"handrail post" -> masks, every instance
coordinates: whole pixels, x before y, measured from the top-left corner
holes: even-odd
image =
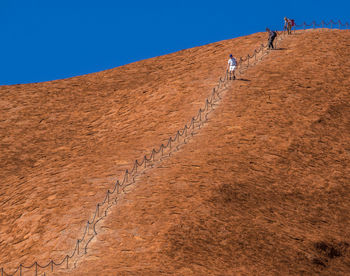
[[[128,182],[128,175],[129,173],[127,168],[125,172],[126,182]]]

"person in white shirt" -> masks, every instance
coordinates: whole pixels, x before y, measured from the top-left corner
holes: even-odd
[[[235,80],[236,79],[235,74],[235,70],[237,65],[237,61],[236,60],[231,53],[229,60],[228,59],[227,71],[229,71],[230,77],[230,81],[231,79]]]

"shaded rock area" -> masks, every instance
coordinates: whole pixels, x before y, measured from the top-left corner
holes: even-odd
[[[350,112],[350,33],[346,31],[317,30],[297,33],[283,41],[282,50],[271,52],[263,61],[247,71],[241,80],[234,81],[204,127],[180,150],[138,178],[97,229],[99,233],[88,252],[68,274],[77,275],[348,275],[350,271]],[[89,183],[82,175],[87,172],[107,178],[118,167],[115,163],[126,160],[120,157],[136,157],[156,139],[158,144],[170,133],[179,128],[193,115],[225,67],[225,55],[237,47],[234,52],[245,54],[260,44],[266,34],[258,34],[200,47],[203,53],[200,64],[192,68],[193,75],[184,75],[180,94],[165,93],[163,109],[152,109],[157,125],[149,132],[138,132],[152,122],[146,106],[139,121],[132,121],[132,115],[124,120],[124,128],[109,118],[100,119],[106,129],[116,123],[109,133],[102,133],[92,153],[84,153],[87,143],[81,146],[81,152],[69,149],[80,158],[70,159],[65,165],[53,162],[60,155],[52,154],[52,162],[42,166],[42,181],[35,181],[28,177],[15,179],[10,162],[8,168],[7,181],[14,180],[0,195],[5,199],[17,193],[17,198],[5,202],[1,207],[1,229],[6,229],[5,239],[1,234],[1,259],[6,263],[13,258],[30,261],[28,255],[33,253],[34,259],[50,256],[53,249],[68,245],[67,236],[72,240],[79,230],[80,217],[92,206],[95,198],[109,185],[98,183]],[[75,180],[61,185],[47,185],[44,177],[48,172],[62,179],[76,176]],[[25,250],[16,249],[12,240],[15,232],[17,240],[24,240],[25,231],[29,231],[28,237],[21,245]],[[147,61],[154,66],[155,61],[173,57],[194,51],[190,49],[185,51]],[[129,150],[113,155],[120,146],[123,140]],[[174,117],[168,116],[177,101],[178,105]],[[11,227],[2,222],[10,218],[15,222]],[[67,215],[59,219],[52,220],[60,212]],[[189,103],[185,105],[181,95],[187,95]],[[139,101],[131,103],[129,108],[137,108]],[[40,239],[33,238],[41,226]],[[104,114],[102,99],[98,113]],[[67,234],[59,235],[59,229],[66,229]],[[22,195],[22,187],[28,187],[27,194]],[[18,220],[26,216],[28,224]],[[13,130],[11,139],[20,134]],[[206,65],[208,58],[212,58],[212,64]],[[95,75],[109,74],[108,70]],[[97,154],[100,147],[106,152]],[[70,168],[65,174],[63,168]],[[138,144],[132,139],[136,136]]]

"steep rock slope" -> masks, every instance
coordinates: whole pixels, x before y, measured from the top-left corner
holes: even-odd
[[[51,258],[58,260],[73,249],[76,239],[82,234],[83,226],[94,210],[95,204],[102,199],[107,189],[111,188],[117,178],[125,168],[130,168],[134,159],[141,157],[155,146],[159,146],[167,138],[186,123],[194,115],[225,69],[227,57],[231,52],[238,56],[245,55],[257,47],[266,39],[266,35],[261,33],[182,51],[168,55],[138,62],[110,70],[88,75],[43,83],[7,86],[0,86],[0,160],[1,164],[0,177],[0,267],[4,266],[7,272],[22,263],[27,265],[37,261],[44,264]]]
[[[350,271],[350,142],[350,33],[346,31],[324,31],[300,32],[285,40],[280,50],[272,52],[263,62],[247,71],[243,80],[234,82],[208,123],[182,150],[139,178],[136,184],[99,227],[100,233],[88,253],[79,263],[77,269],[70,271],[70,275],[286,275],[348,275]]]

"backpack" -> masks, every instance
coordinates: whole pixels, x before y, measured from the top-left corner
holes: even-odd
[[[235,58],[233,57],[229,59],[231,60],[231,66],[236,66],[237,64],[237,62]]]
[[[292,27],[295,26],[295,20],[293,19],[289,20],[291,21],[291,25]]]

